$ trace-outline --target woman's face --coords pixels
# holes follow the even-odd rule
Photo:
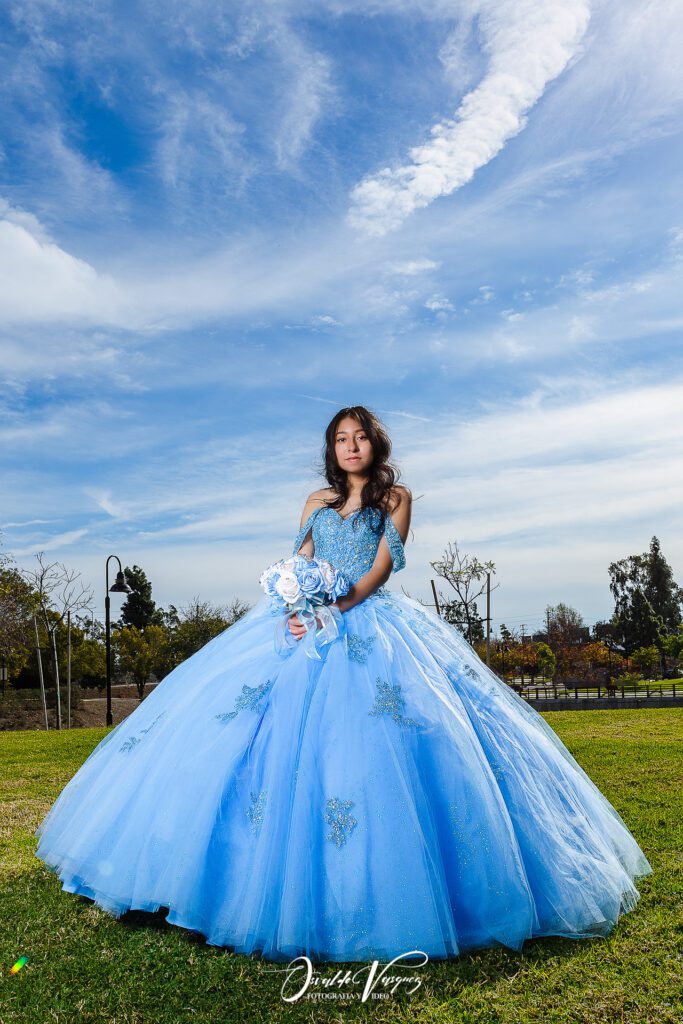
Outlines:
[[[348,473],[365,473],[373,461],[373,451],[371,443],[366,433],[357,420],[349,416],[344,418],[338,423],[335,439],[335,452],[340,468]]]

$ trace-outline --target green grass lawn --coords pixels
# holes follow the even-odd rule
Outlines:
[[[497,1024],[511,1022],[611,1024],[683,1022],[683,920],[682,916],[683,830],[682,804],[683,709],[546,712],[544,716],[629,825],[655,871],[637,884],[642,898],[633,912],[622,917],[608,939],[573,940],[558,938],[528,941],[520,955],[499,948],[477,951],[447,962],[433,962],[417,971],[423,985],[412,995],[398,993],[390,1000],[285,1003],[280,996],[282,974],[272,972],[275,964],[207,945],[200,936],[165,923],[163,910],[154,915],[134,911],[116,921],[83,897],[63,892],[57,878],[35,856],[33,831],[59,792],[107,730],[87,729],[64,732],[8,732],[0,734],[0,967],[0,1023],[5,1024],[124,1022],[184,1024],[362,1020],[440,1024]],[[315,969],[324,977],[333,978],[340,965],[320,964]],[[22,954],[30,958],[22,970],[10,976],[9,968]]]

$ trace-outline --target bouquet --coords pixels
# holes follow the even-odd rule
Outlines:
[[[279,653],[285,653],[297,643],[303,643],[308,656],[320,659],[319,648],[333,641],[343,632],[343,618],[338,608],[332,605],[335,600],[348,592],[350,585],[345,576],[328,561],[299,554],[273,563],[261,574],[259,581],[265,593],[284,614],[276,628],[275,645]],[[295,612],[298,619],[308,629],[305,638],[297,642],[286,627],[286,621]]]

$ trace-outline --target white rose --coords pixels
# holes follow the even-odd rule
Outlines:
[[[329,562],[320,560],[319,564],[320,570],[327,590],[330,591],[335,582],[336,578],[336,569]]]
[[[300,589],[298,580],[294,573],[283,571],[275,585],[277,592],[287,604],[292,604],[297,600],[300,595]]]

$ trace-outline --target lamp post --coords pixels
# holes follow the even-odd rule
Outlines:
[[[120,560],[117,555],[109,555],[105,567],[105,622],[106,644],[106,691],[107,697],[106,726],[113,725],[111,687],[111,654],[110,631],[110,592],[118,592],[131,593],[132,589],[126,583]],[[109,588],[108,575],[108,563],[111,558],[116,558],[119,565],[115,583]]]

